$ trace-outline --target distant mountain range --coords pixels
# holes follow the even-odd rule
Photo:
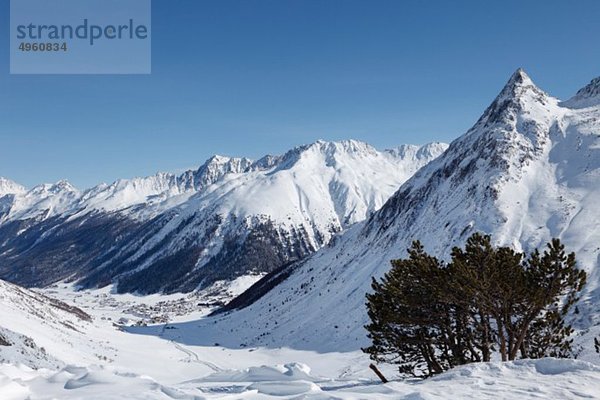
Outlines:
[[[29,190],[5,178],[0,178],[0,278],[26,286],[45,286],[61,280],[77,281],[80,286],[86,288],[115,284],[118,291],[144,293],[189,291],[209,286],[219,280],[232,280],[243,275],[268,273],[302,259],[326,245],[335,234],[372,215],[415,172],[444,152],[448,146],[439,142],[420,146],[405,145],[391,150],[379,151],[365,143],[350,140],[342,142],[319,142],[295,148],[280,156],[267,156],[259,160],[214,156],[198,169],[178,175],[160,173],[150,177],[122,180],[80,191],[66,181],[36,186]]]

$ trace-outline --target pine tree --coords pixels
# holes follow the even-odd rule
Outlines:
[[[375,361],[395,363],[402,374],[423,377],[434,375],[460,364],[490,360],[493,353],[498,351],[503,361],[513,360],[519,356],[533,358],[548,356],[563,357],[570,356],[572,327],[565,322],[565,316],[578,299],[577,295],[585,284],[586,272],[577,269],[574,253],[567,255],[559,239],[553,239],[542,256],[537,250],[527,258],[507,247],[493,247],[490,237],[476,233],[468,239],[464,249],[454,248],[451,255],[451,262],[447,265],[426,253],[420,242],[414,242],[406,259],[391,261],[392,269],[379,281],[373,279],[373,292],[367,295],[367,307],[371,323],[365,326],[373,345],[363,350]]]
[[[527,262],[526,269],[531,297],[529,303],[529,320],[523,320],[520,334],[523,338],[523,345],[513,351],[513,360],[517,350],[522,350],[522,356],[535,358],[547,356],[565,357],[570,354],[572,341],[567,338],[574,332],[570,325],[565,324],[564,318],[570,309],[578,301],[578,294],[586,283],[586,273],[576,268],[576,259],[574,253],[566,254],[564,247],[558,239],[554,239],[547,245],[547,249],[541,257],[537,251],[532,254]]]
[[[400,373],[417,377],[424,377],[436,374],[458,365],[481,360],[481,356],[472,346],[473,329],[469,325],[467,311],[448,296],[450,278],[448,268],[437,259],[426,254],[422,245],[417,240],[408,251],[408,259],[391,261],[392,268],[379,282],[373,278],[372,287],[373,293],[367,295],[368,312],[371,322],[366,328],[373,343],[370,347],[363,349],[375,361],[397,364]]]

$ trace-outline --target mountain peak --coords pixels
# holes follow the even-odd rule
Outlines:
[[[24,187],[11,180],[1,177],[0,178],[0,197],[1,197],[7,194],[16,194],[25,192],[26,190]]]
[[[509,85],[524,86],[533,85],[533,82],[526,72],[525,72],[523,68],[518,68],[512,75],[508,83]]]
[[[502,99],[518,99],[530,92],[546,95],[542,90],[538,88],[527,74],[522,68],[518,68],[512,75],[502,90],[498,97]]]
[[[311,149],[329,155],[336,153],[344,153],[355,154],[359,153],[364,154],[372,154],[377,151],[372,146],[365,142],[353,139],[347,139],[349,140],[335,141],[318,140],[311,144],[297,148],[301,151],[306,151]]]
[[[596,97],[600,95],[600,77],[596,77],[598,78],[593,79],[590,83],[581,89],[575,95],[581,98],[585,98]]]
[[[61,179],[52,185],[58,188],[70,190],[76,190],[74,186],[67,180],[65,179]]]
[[[386,149],[385,152],[397,158],[409,160],[433,159],[440,155],[448,148],[449,144],[438,142],[432,142],[422,145],[416,145],[406,144],[390,149]]]
[[[571,108],[583,108],[592,106],[600,104],[600,77],[596,77],[598,78],[593,79],[590,83],[579,90],[577,92],[572,98],[562,103],[561,105]]]
[[[230,161],[231,159],[230,157],[224,156],[217,154],[215,154],[208,158],[208,159],[205,164],[207,165],[209,164],[220,163],[224,163]]]
[[[214,155],[208,159],[197,171],[193,172],[193,177],[194,181],[193,186],[198,190],[214,183],[222,177],[228,174],[235,173],[240,173],[245,171],[252,165],[253,161],[247,158],[235,158],[218,155]]]
[[[224,156],[216,154],[208,159],[200,168],[207,168],[213,166],[221,166],[229,164],[239,164],[247,167],[248,165],[252,163],[252,160],[244,157],[241,158]]]
[[[32,188],[28,193],[31,193],[35,195],[43,194],[44,196],[71,193],[79,193],[78,189],[77,189],[66,180],[58,180],[56,183],[47,183],[38,185]]]
[[[497,97],[487,109],[472,129],[487,127],[497,123],[505,123],[514,124],[516,115],[522,112],[533,108],[546,107],[549,103],[556,102],[542,90],[535,85],[531,79],[521,67],[514,72]]]

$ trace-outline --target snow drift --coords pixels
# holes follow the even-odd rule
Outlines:
[[[321,378],[310,375],[307,365],[294,364],[278,367],[255,367],[240,371],[230,371],[174,385],[163,385],[149,377],[132,374],[123,374],[111,368],[91,367],[85,368],[68,366],[58,371],[43,369],[35,371],[23,366],[0,365],[0,392],[5,400],[76,399],[100,398],[106,400],[115,399],[234,399],[245,398],[268,399],[296,398],[311,399],[433,399],[437,398],[518,399],[540,398],[561,399],[600,398],[597,382],[600,377],[600,368],[587,363],[573,360],[542,359],[502,363],[473,364],[461,367],[425,381],[408,382],[394,381],[384,385],[368,380],[346,381]]]

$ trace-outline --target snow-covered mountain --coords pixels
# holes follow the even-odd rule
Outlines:
[[[600,330],[600,211],[600,109],[599,80],[595,79],[571,100],[561,102],[540,90],[522,70],[517,70],[499,95],[470,130],[452,143],[445,153],[421,169],[394,194],[381,209],[364,222],[353,226],[322,250],[287,270],[269,275],[232,303],[230,308],[243,308],[200,327],[217,335],[234,331],[232,340],[251,345],[285,346],[315,350],[354,350],[368,343],[363,325],[367,322],[364,294],[370,290],[371,276],[379,277],[390,268],[389,260],[404,256],[412,240],[421,240],[428,251],[439,257],[448,257],[452,247],[463,243],[473,232],[480,231],[492,234],[495,242],[527,252],[541,247],[553,237],[561,238],[568,250],[576,252],[580,266],[591,274],[580,305],[576,323],[579,328],[593,328],[578,343],[589,342],[592,334]]]
[[[150,177],[118,181],[110,185],[103,184],[85,191],[79,191],[64,181],[0,197],[0,277],[25,285],[45,285],[64,279],[77,279],[86,288],[118,281],[118,290],[148,293],[159,291],[187,291],[221,280],[232,280],[242,275],[270,272],[315,251],[327,243],[334,234],[356,222],[363,220],[380,208],[405,180],[445,150],[447,145],[436,143],[423,146],[402,146],[396,149],[379,151],[365,143],[350,140],[343,142],[318,142],[293,149],[280,156],[267,156],[257,161],[241,158],[213,157],[197,170],[177,175],[161,173]]]

